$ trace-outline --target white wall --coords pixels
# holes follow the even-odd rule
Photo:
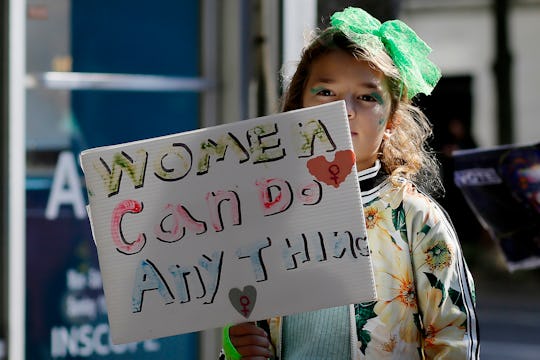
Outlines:
[[[282,74],[286,80],[292,77],[296,69],[297,64],[300,60],[301,52],[304,47],[308,42],[310,38],[310,33],[316,28],[317,14],[317,0],[285,0],[283,3],[283,59]]]
[[[434,2],[422,1],[407,1],[403,9],[401,18],[415,30],[433,49],[432,59],[440,66],[444,76],[471,75],[473,79],[473,134],[480,146],[489,146],[497,144],[496,84],[493,69],[495,58],[495,29],[494,14],[489,1],[474,1],[470,3],[453,3],[446,1],[444,6],[434,6]],[[514,143],[524,144],[540,141],[540,65],[540,1],[512,1],[509,17],[509,44],[513,59]]]
[[[513,71],[514,95],[514,112],[515,128],[514,132],[516,143],[531,143],[540,141],[540,19],[540,4],[536,6],[523,6],[514,8],[511,14],[510,23],[512,30],[510,41],[510,45],[513,55],[514,67]]]
[[[443,76],[470,75],[473,80],[472,132],[480,147],[496,144],[496,116],[494,104],[495,90],[495,85],[492,71],[494,59],[493,20],[490,12],[486,9],[465,7],[452,9],[445,8],[440,10],[434,9],[418,11],[410,11],[405,8],[401,17],[423,39],[428,43],[433,50],[431,58],[442,70]]]

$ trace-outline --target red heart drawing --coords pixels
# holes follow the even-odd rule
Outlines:
[[[318,180],[328,185],[334,186],[336,189],[342,183],[351,172],[355,161],[355,153],[351,150],[336,151],[334,160],[330,162],[322,155],[309,160],[307,163],[307,167],[310,173]]]

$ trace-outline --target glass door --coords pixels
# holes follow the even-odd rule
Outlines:
[[[26,246],[25,251],[26,299],[25,359],[196,359],[199,351],[199,334],[191,334],[124,345],[111,345],[106,309],[96,251],[85,210],[86,192],[77,159],[80,150],[180,132],[212,124],[215,120],[205,117],[203,110],[207,95],[213,91],[214,79],[207,76],[205,49],[215,46],[204,41],[202,27],[205,13],[202,1],[163,0],[158,3],[139,0],[103,0],[81,1],[59,0],[28,0],[26,11],[26,183]]]

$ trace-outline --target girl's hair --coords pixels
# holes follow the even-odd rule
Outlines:
[[[390,120],[393,134],[383,140],[379,153],[382,168],[391,176],[392,181],[396,181],[400,177],[414,181],[421,188],[428,193],[443,194],[443,188],[439,170],[439,164],[428,145],[427,141],[432,135],[432,128],[429,121],[422,111],[408,100],[407,94],[398,71],[389,55],[381,49],[370,50],[371,46],[361,47],[348,39],[342,32],[330,27],[323,31],[304,49],[299,63],[282,99],[282,111],[287,111],[303,108],[302,96],[309,77],[313,61],[323,55],[333,51],[341,49],[353,55],[356,59],[370,63],[373,68],[382,72],[387,80],[392,99]]]

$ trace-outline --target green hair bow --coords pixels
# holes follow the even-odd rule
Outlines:
[[[400,20],[393,20],[382,23],[360,8],[350,7],[341,12],[334,13],[331,17],[331,25],[340,31],[352,41],[361,47],[371,50],[384,49],[392,59],[400,74],[403,82],[408,91],[408,98],[410,99],[419,93],[429,95],[441,77],[441,73],[438,67],[427,58],[431,49],[413,30]]]

